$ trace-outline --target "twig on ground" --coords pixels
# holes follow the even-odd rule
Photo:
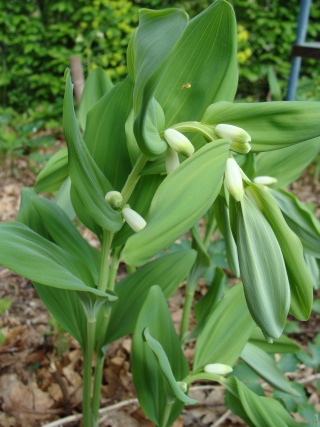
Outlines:
[[[213,427],[217,427],[225,421],[232,413],[230,410],[227,410],[215,423],[210,426]]]

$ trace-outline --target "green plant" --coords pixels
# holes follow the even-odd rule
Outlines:
[[[55,202],[41,197],[30,189],[24,189],[17,221],[0,225],[0,263],[33,281],[38,293],[56,319],[81,345],[84,357],[83,422],[86,427],[97,426],[104,358],[108,344],[133,331],[132,372],[140,404],[148,417],[158,426],[169,427],[179,415],[184,405],[197,402],[186,394],[193,381],[217,381],[227,389],[227,405],[250,426],[299,426],[278,400],[256,394],[234,375],[228,376],[239,357],[275,388],[296,395],[267,352],[296,348],[296,344],[282,335],[288,312],[300,320],[307,320],[312,308],[313,279],[303,255],[313,264],[320,255],[320,225],[312,213],[292,195],[280,188],[298,177],[314,157],[320,141],[320,107],[318,102],[233,103],[237,87],[237,27],[232,7],[225,0],[218,0],[190,22],[186,13],[178,9],[157,11],[141,10],[138,28],[133,34],[128,47],[128,77],[113,87],[102,72],[91,73],[83,96],[80,119],[84,134],[80,132],[73,105],[73,85],[67,69],[64,105],[64,131],[68,147],[53,158],[39,176],[34,190],[49,188],[55,195]],[[212,233],[219,230],[224,237],[228,266],[235,276],[241,276],[242,282],[227,290],[222,269],[209,270],[217,260],[211,242]],[[185,299],[179,337],[175,331],[166,301],[186,276]],[[190,331],[189,320],[198,280],[206,274],[212,284],[203,299],[195,306],[197,326]],[[96,250],[80,236],[72,221],[75,216],[100,239],[101,251]],[[191,371],[182,348],[192,338],[196,340],[194,358]],[[116,284],[116,276],[120,260],[127,265],[129,275]],[[174,251],[170,245],[190,231],[191,247],[182,242]],[[92,364],[94,352],[97,356],[93,375]]]
[[[2,298],[1,300],[0,298],[0,314],[4,313],[5,311],[9,310],[12,304],[12,300],[6,298]],[[0,329],[0,345],[5,342],[5,337],[2,331]]]

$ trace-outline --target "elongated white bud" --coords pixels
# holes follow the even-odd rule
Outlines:
[[[273,184],[277,182],[277,179],[273,177],[267,176],[258,176],[259,177],[255,177],[253,180],[254,183],[265,185],[269,185]]]
[[[167,175],[168,175],[176,169],[180,164],[178,153],[169,147],[168,147],[166,151],[166,167]]]
[[[109,191],[105,196],[105,200],[112,208],[116,208],[120,207],[123,200],[121,193],[117,191]]]
[[[204,370],[204,372],[209,373],[221,375],[225,375],[233,371],[232,367],[228,365],[218,363],[215,363],[211,364],[205,365]]]
[[[225,181],[227,189],[231,196],[237,201],[241,201],[244,196],[244,189],[242,180],[241,171],[236,161],[232,158],[228,158],[226,163],[225,176]]]
[[[147,224],[145,220],[135,211],[129,207],[127,206],[122,209],[122,215],[124,219],[132,229],[136,232],[138,232],[142,230]]]
[[[230,149],[240,154],[244,154],[248,153],[251,149],[249,142],[251,141],[251,136],[243,129],[239,127],[233,125],[225,124],[220,124],[215,127],[215,132],[219,137],[224,138],[231,139],[232,143],[231,144]]]
[[[172,149],[178,153],[184,154],[184,155],[188,157],[192,155],[194,152],[194,148],[192,144],[187,137],[186,137],[181,133],[179,131],[170,128],[164,131],[164,138],[168,144]]]

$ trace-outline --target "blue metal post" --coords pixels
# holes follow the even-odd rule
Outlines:
[[[300,0],[300,9],[299,13],[297,33],[296,42],[297,45],[304,43],[306,39],[307,30],[310,11],[311,5],[311,0]],[[294,100],[301,67],[301,63],[302,57],[293,57],[292,59],[290,76],[289,79],[288,91],[287,95],[286,100]]]

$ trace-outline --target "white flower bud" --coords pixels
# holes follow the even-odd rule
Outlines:
[[[180,389],[185,393],[187,392],[188,388],[188,386],[186,382],[178,381],[177,383]]]
[[[236,161],[232,158],[228,158],[226,163],[225,176],[225,183],[228,191],[231,196],[237,201],[241,201],[244,196],[244,189],[242,180],[241,171]]]
[[[243,129],[239,127],[233,125],[225,124],[220,124],[215,127],[215,132],[220,138],[224,138],[231,139],[232,143],[231,144],[230,149],[240,154],[244,154],[248,153],[251,149],[249,142],[251,141],[251,136]]]
[[[132,229],[136,232],[138,232],[142,230],[147,224],[145,220],[135,211],[129,207],[127,206],[122,209],[122,215],[124,219]]]
[[[117,191],[109,191],[105,196],[105,200],[112,208],[116,208],[120,207],[123,200],[121,193]]]
[[[257,184],[268,185],[269,185],[273,184],[277,182],[277,179],[273,177],[267,176],[258,176],[253,179],[253,182]]]
[[[164,131],[164,138],[168,144],[172,149],[178,153],[184,154],[184,155],[188,157],[192,155],[194,152],[194,148],[192,144],[187,137],[186,137],[181,133],[179,131],[170,128]]]
[[[169,147],[168,147],[166,151],[166,167],[167,175],[168,175],[176,169],[180,164],[178,153]]]
[[[205,365],[204,370],[204,372],[208,373],[221,375],[225,375],[233,371],[232,367],[228,365],[218,363],[215,363],[211,364]]]

